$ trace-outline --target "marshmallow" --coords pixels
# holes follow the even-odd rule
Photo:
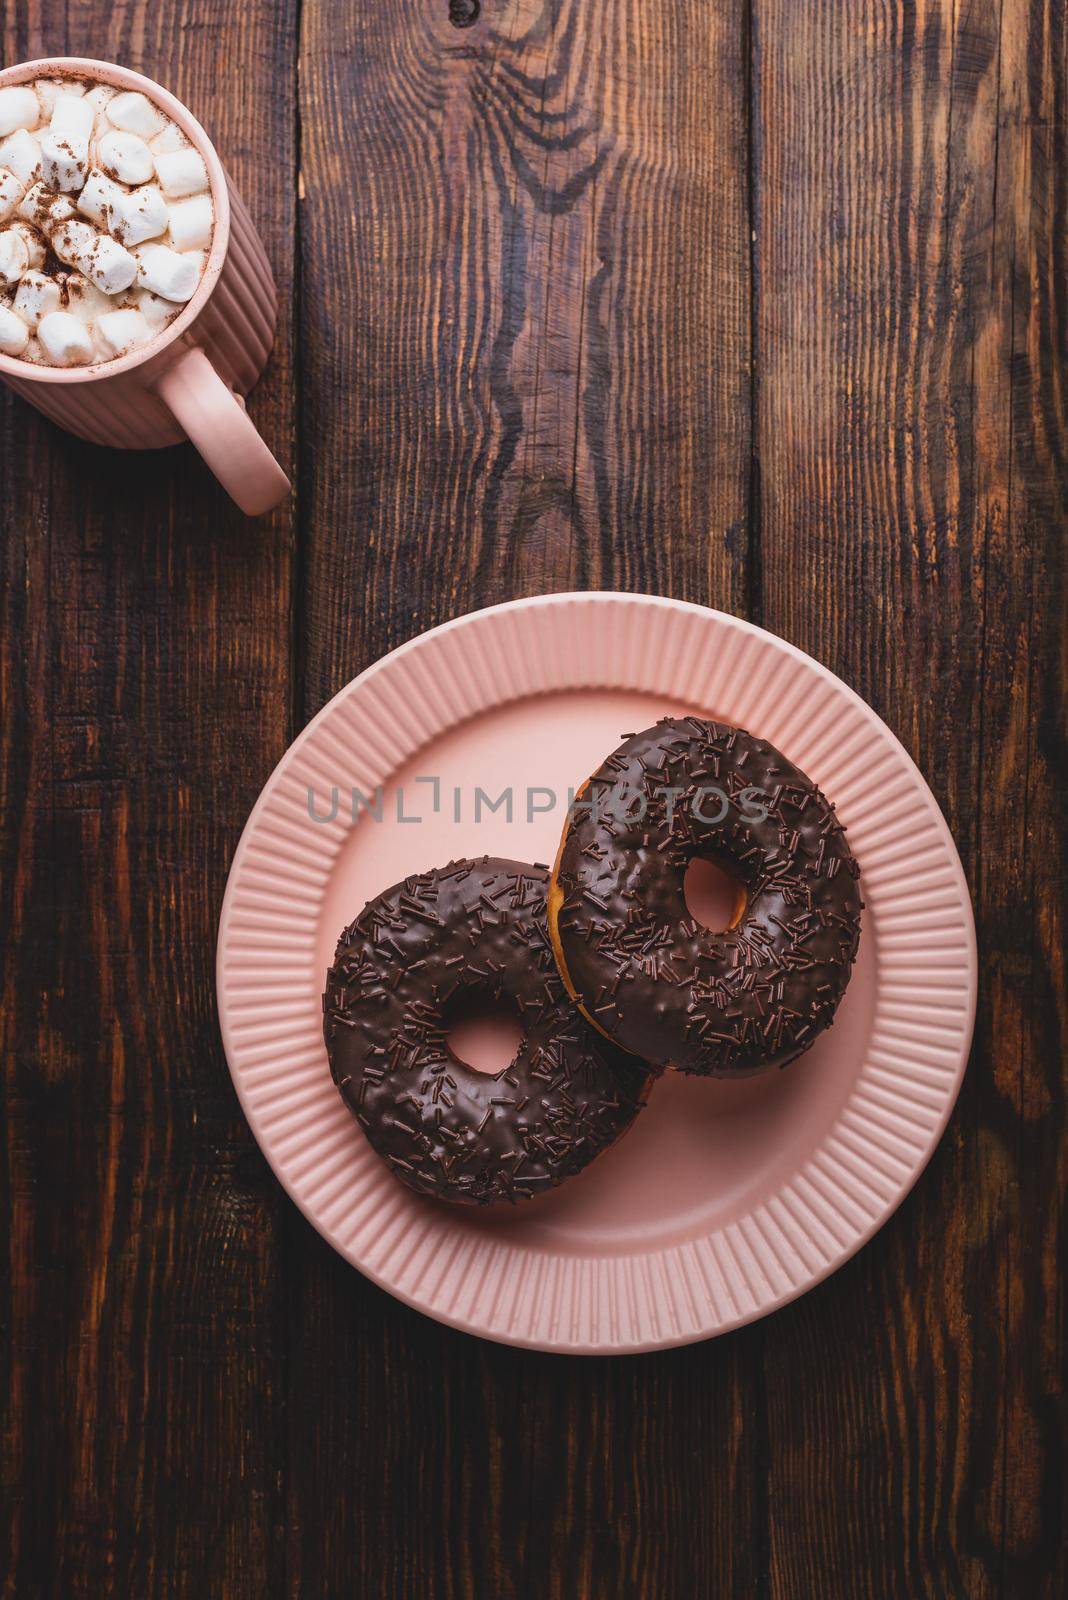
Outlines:
[[[95,228],[75,218],[65,221],[52,232],[51,241],[54,252],[67,265],[80,268],[80,256],[91,250],[100,236]]]
[[[157,184],[145,184],[124,194],[118,217],[114,218],[111,231],[127,246],[132,246],[163,234],[167,229],[169,218],[168,207]]]
[[[145,245],[137,251],[137,276],[139,284],[168,300],[176,302],[187,302],[196,291],[200,278],[199,262],[187,255],[182,255],[162,245]]]
[[[51,187],[66,192],[76,192],[83,186],[89,167],[89,143],[94,121],[94,110],[85,100],[69,93],[60,93],[55,100],[49,129],[41,138],[42,177]]]
[[[152,331],[142,311],[127,309],[107,313],[100,318],[97,327],[101,342],[110,356],[118,356],[151,338]]]
[[[111,125],[107,118],[106,109],[108,102],[118,92],[108,85],[96,84],[85,96],[86,102],[93,107],[94,115],[93,136],[97,138],[106,133]]]
[[[76,201],[77,210],[98,226],[110,231],[121,212],[127,191],[98,169],[92,168]]]
[[[40,148],[36,139],[24,130],[17,130],[0,145],[0,221],[6,220],[18,206],[28,186],[37,178],[41,162]]]
[[[0,231],[0,280],[7,288],[12,288],[18,284],[29,267],[29,256],[25,238],[13,228]]]
[[[74,273],[67,281],[66,287],[68,312],[78,320],[88,325],[96,323],[100,317],[109,313],[114,309],[114,302],[79,273]]]
[[[0,146],[0,167],[11,172],[27,186],[39,176],[41,159],[39,142],[32,134],[20,128],[6,138]]]
[[[10,217],[21,200],[26,187],[19,178],[12,172],[8,170],[0,170],[0,222],[5,221]]]
[[[168,125],[168,120],[145,95],[135,91],[119,93],[107,106],[107,118],[115,128],[137,135],[144,140],[148,140],[160,134]]]
[[[0,136],[5,136],[19,129],[32,129],[39,125],[41,113],[40,104],[33,88],[25,85],[0,89]]]
[[[174,318],[177,309],[176,305],[147,289],[138,287],[134,291],[134,297],[141,312],[152,331],[157,331]]]
[[[29,258],[25,241],[13,228],[0,231],[0,282],[9,288],[17,285],[29,266]]]
[[[58,311],[43,317],[38,326],[37,335],[40,344],[52,364],[64,367],[87,364],[93,360],[93,344],[91,336],[82,322],[68,312]]]
[[[21,221],[15,221],[10,224],[10,230],[22,238],[26,247],[28,263],[28,270],[37,270],[43,267],[47,253],[45,242],[38,230]]]
[[[96,154],[98,163],[108,175],[130,185],[147,182],[154,176],[154,160],[147,144],[135,134],[113,130],[104,134],[97,143]]]
[[[75,138],[87,139],[91,134],[95,115],[92,105],[84,98],[65,91],[57,97],[53,106],[49,127],[49,131],[58,135],[69,135]]]
[[[155,154],[155,164],[161,188],[168,198],[181,198],[203,192],[209,188],[207,173],[203,159],[198,152],[190,147],[169,153]]]
[[[188,140],[176,124],[170,123],[163,131],[150,140],[150,145],[154,155],[167,154],[188,148]]]
[[[77,201],[78,210],[98,226],[110,232],[125,245],[134,245],[165,233],[169,219],[168,209],[157,185],[144,185],[131,191],[114,182],[95,167],[90,173]]]
[[[83,273],[101,290],[108,295],[115,295],[126,289],[133,283],[138,271],[137,261],[125,247],[107,234],[98,234],[90,248],[81,252],[77,263]]]
[[[21,222],[16,222],[0,232],[0,281],[11,287],[19,282],[27,270],[40,268],[44,263],[46,252],[37,232]]]
[[[137,274],[138,265],[134,257],[118,242],[88,224],[75,219],[65,223],[52,234],[52,248],[62,261],[77,268],[107,295],[114,295],[129,287]]]
[[[170,208],[169,217],[170,244],[178,251],[199,250],[206,248],[210,242],[213,226],[213,208],[210,196],[203,194],[173,204]]]
[[[86,92],[85,85],[69,79],[61,78],[43,78],[35,80],[34,87],[45,120],[51,119],[56,101],[61,97],[76,98],[85,96]]]
[[[31,329],[36,326],[42,317],[60,309],[62,299],[59,287],[48,275],[31,269],[23,277],[14,298],[13,309]]]
[[[47,233],[75,216],[74,205],[67,196],[54,193],[43,183],[37,183],[31,186],[18,206],[18,216],[33,226],[43,228]]]
[[[24,321],[13,311],[0,305],[0,352],[12,356],[20,356],[25,349],[29,338],[29,331]]]

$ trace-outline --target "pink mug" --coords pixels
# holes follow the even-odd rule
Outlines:
[[[0,88],[47,76],[91,78],[120,89],[140,91],[158,105],[186,134],[206,162],[214,208],[214,231],[206,267],[196,292],[177,317],[149,341],[115,360],[74,368],[47,367],[0,354],[0,378],[63,428],[89,441],[117,448],[151,449],[190,439],[229,494],[248,515],[257,515],[277,505],[289,492],[290,482],[246,414],[243,399],[262,373],[274,340],[277,306],[272,272],[263,247],[244,206],[204,130],[181,103],[153,81],[123,67],[86,58],[52,57],[0,70]]]

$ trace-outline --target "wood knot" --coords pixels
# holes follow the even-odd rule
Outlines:
[[[481,7],[480,0],[449,0],[449,19],[452,25],[457,28],[467,28],[474,24],[479,18]]]

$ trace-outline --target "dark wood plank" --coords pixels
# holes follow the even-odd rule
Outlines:
[[[958,1112],[928,1172],[897,1217],[853,1264],[766,1329],[772,1591],[788,1594],[1029,1596],[1064,1592],[1059,1501],[1065,1482],[1056,1342],[1063,1315],[1054,1276],[1063,1203],[1063,1003],[1057,885],[1063,882],[1064,806],[1055,784],[1058,652],[1066,527],[1064,7],[1042,3],[799,6],[774,0],[757,8],[757,307],[764,621],[845,675],[888,719],[926,774],[948,815],[972,883],[985,968],[975,1049]]]
[[[346,10],[306,0],[302,76],[302,323],[306,566],[303,615],[306,714],[384,650],[450,615],[520,594],[585,585],[659,590],[741,611],[746,608],[750,398],[744,21],[733,6],[700,0],[655,9],[630,0],[487,0],[472,27],[453,26],[448,0]],[[561,1360],[480,1344],[418,1318],[363,1281],[290,1215],[290,1593],[483,1597],[752,1595],[760,1562],[759,1428],[747,1349],[735,1342],[634,1362]]]
[[[91,448],[62,434],[3,392],[0,575],[1,1039],[6,1098],[0,1259],[5,1386],[0,1563],[6,1597],[191,1596],[280,1592],[284,1549],[279,1537],[282,1411],[278,1191],[264,1171],[229,1085],[212,1002],[214,932],[227,864],[251,801],[290,733],[289,626],[292,508],[251,526],[231,507],[188,448],[135,457]],[[295,8],[281,0],[252,8],[211,0],[189,16],[178,7],[19,7],[7,14],[6,60],[55,52],[111,57],[149,72],[184,98],[213,134],[264,232],[285,307],[292,291]],[[285,322],[277,353],[249,408],[283,462],[294,454],[290,340]]]
[[[992,315],[980,359],[988,377],[981,390],[977,482],[987,553],[976,880],[986,982],[981,994],[978,1056],[990,1094],[990,1118],[982,1128],[978,1162],[989,1196],[976,1244],[981,1278],[972,1297],[972,1315],[1004,1331],[1000,1350],[984,1346],[975,1381],[998,1405],[975,1416],[971,1431],[975,1454],[1000,1447],[1001,1465],[980,1505],[976,1533],[998,1555],[1003,1593],[1063,1595],[1068,1589],[1068,1559],[1063,1534],[1068,1486],[1064,1400],[1064,1222],[1068,1175],[1064,1077],[1068,1038],[1068,990],[1065,983],[1064,887],[1068,879],[1068,811],[1064,786],[1068,662],[1064,649],[1068,511],[1068,15],[1055,4],[1007,7],[1001,35],[999,124],[995,155],[997,192],[990,265]]]
[[[302,315],[308,526],[306,709],[313,709],[379,651],[455,613],[508,596],[575,586],[645,588],[744,609],[749,439],[749,332],[743,29],[733,6],[692,1],[668,8],[561,0],[487,0],[472,27],[451,25],[449,0],[406,0],[384,12],[359,7],[346,14],[316,0],[304,7]]]

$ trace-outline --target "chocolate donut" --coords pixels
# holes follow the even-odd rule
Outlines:
[[[664,720],[625,741],[594,774],[568,816],[550,890],[550,932],[561,973],[587,1018],[614,1042],[658,1065],[670,1064],[686,1073],[732,1077],[786,1064],[806,1051],[833,1019],[852,972],[860,931],[859,870],[831,804],[807,777],[770,744],[734,727],[690,718]],[[730,872],[742,890],[729,929],[712,933],[691,917],[684,896],[685,871],[693,858],[710,859]]]
[[[375,1149],[402,1181],[421,1194],[465,1204],[516,1201],[545,1192],[580,1171],[628,1127],[642,1104],[650,1075],[646,1065],[610,1045],[580,1017],[559,976],[546,929],[547,868],[486,857],[411,877],[372,900],[340,937],[324,996],[324,1032],[333,1079]],[[511,1001],[525,1033],[513,1062],[495,1076],[480,1072],[458,1060],[447,1045],[447,1026],[457,1004],[483,999]]]

